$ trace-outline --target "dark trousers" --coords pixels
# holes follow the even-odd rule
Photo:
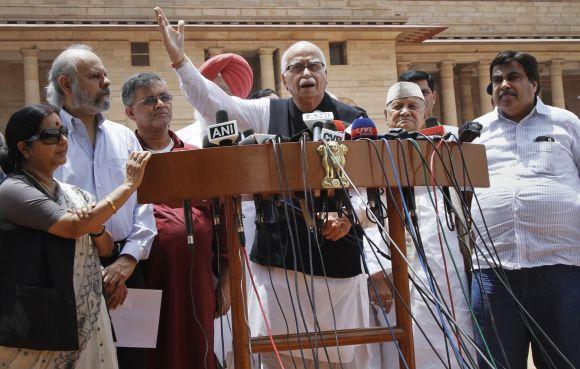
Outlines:
[[[119,367],[119,369],[145,369],[145,349],[137,348],[129,348],[121,347],[117,349],[117,356]],[[138,263],[134,270],[133,274],[127,279],[126,284],[127,288],[138,288],[142,289],[145,288],[145,281],[141,266],[141,263]],[[113,256],[99,258],[101,259],[101,264],[105,267],[111,265],[118,257],[118,255],[111,255]]]
[[[483,333],[483,339],[476,326],[474,330],[478,347],[487,355],[488,347],[497,368],[526,369],[529,346],[531,342],[534,364],[539,369],[573,369],[561,355],[558,350],[567,358],[575,368],[580,368],[580,267],[560,265],[515,270],[503,270],[507,278],[507,283],[523,306],[557,347],[557,350],[530,320],[525,317],[516,303],[491,269],[475,270],[472,282],[472,302],[476,319]],[[479,369],[487,369],[491,367],[479,356]],[[492,363],[492,358],[486,357]]]

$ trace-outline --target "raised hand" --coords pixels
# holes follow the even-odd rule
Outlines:
[[[177,30],[173,28],[161,8],[155,7],[154,9],[161,34],[167,53],[171,61],[174,65],[180,63],[184,58],[184,33],[185,23],[183,20],[179,20]]]

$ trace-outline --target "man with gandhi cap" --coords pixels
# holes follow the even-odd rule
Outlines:
[[[386,102],[386,107],[384,111],[389,128],[401,128],[407,131],[417,131],[423,128],[425,122],[424,115],[426,104],[423,95],[419,86],[412,82],[397,82],[388,90]]]
[[[424,265],[414,251],[415,245],[407,238],[408,257],[414,272],[410,274],[422,290],[426,290],[428,305],[414,284],[411,289],[411,305],[413,314],[416,318],[413,327],[416,367],[424,369],[434,369],[443,367],[456,368],[463,367],[464,361],[469,362],[468,356],[475,358],[471,344],[467,343],[472,337],[472,324],[466,298],[469,294],[468,290],[462,291],[462,286],[467,286],[467,279],[456,233],[445,228],[445,235],[440,243],[437,220],[444,225],[446,221],[444,210],[436,211],[431,199],[435,200],[435,194],[432,188],[424,187],[415,187],[415,202],[418,219],[418,224],[425,255]],[[386,102],[385,114],[389,128],[401,128],[407,131],[418,131],[424,127],[425,100],[419,86],[412,82],[397,82],[388,90]],[[398,356],[394,343],[383,343],[381,351],[381,369],[398,369]],[[428,265],[433,279],[435,295],[440,302],[437,307],[432,301],[433,289],[426,287],[431,285],[425,270]],[[436,190],[436,197],[439,209],[444,209],[443,196],[442,191]],[[383,314],[379,311],[376,316],[380,324],[386,324]],[[382,243],[382,249],[388,248],[379,237],[373,237],[373,241]],[[389,314],[389,323],[394,325],[394,315]],[[440,325],[445,327],[448,334],[444,335]],[[462,346],[460,350],[454,351],[453,346],[458,347]],[[444,312],[441,316],[437,312],[438,308]],[[457,327],[470,338],[459,333]],[[440,358],[445,360],[443,365]]]

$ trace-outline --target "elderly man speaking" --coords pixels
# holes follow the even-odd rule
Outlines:
[[[309,249],[309,232],[301,213],[296,211],[296,224],[285,218],[284,207],[269,201],[263,209],[272,214],[271,221],[258,226],[252,251],[253,269],[261,300],[265,301],[266,315],[274,334],[353,328],[366,325],[368,318],[367,276],[362,271],[357,237],[348,217],[338,217],[324,223],[320,248],[315,251]],[[222,109],[228,112],[230,119],[236,119],[241,129],[251,128],[257,133],[271,133],[289,137],[307,129],[301,114],[317,110],[334,113],[334,118],[350,122],[360,116],[360,111],[334,100],[325,92],[327,81],[326,60],[321,50],[312,43],[303,41],[293,45],[282,56],[282,80],[293,98],[274,100],[267,99],[245,100],[230,96],[216,85],[203,77],[183,52],[184,24],[180,20],[177,31],[173,28],[161,10],[155,8],[162,38],[184,93],[190,102],[208,121],[212,121],[217,111]],[[323,367],[355,367],[354,359],[365,357],[354,350],[367,350],[364,346],[338,348],[312,349],[282,353],[282,360],[286,367],[318,368],[317,360]],[[254,300],[248,303],[249,324],[253,335],[266,335],[266,326]],[[273,355],[262,355],[262,363],[267,368],[279,366]]]

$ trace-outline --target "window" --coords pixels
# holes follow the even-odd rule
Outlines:
[[[132,66],[150,66],[149,51],[149,46],[148,42],[131,42],[131,60]]]
[[[330,56],[330,65],[348,65],[347,54],[347,47],[346,42],[330,42],[329,46]]]

